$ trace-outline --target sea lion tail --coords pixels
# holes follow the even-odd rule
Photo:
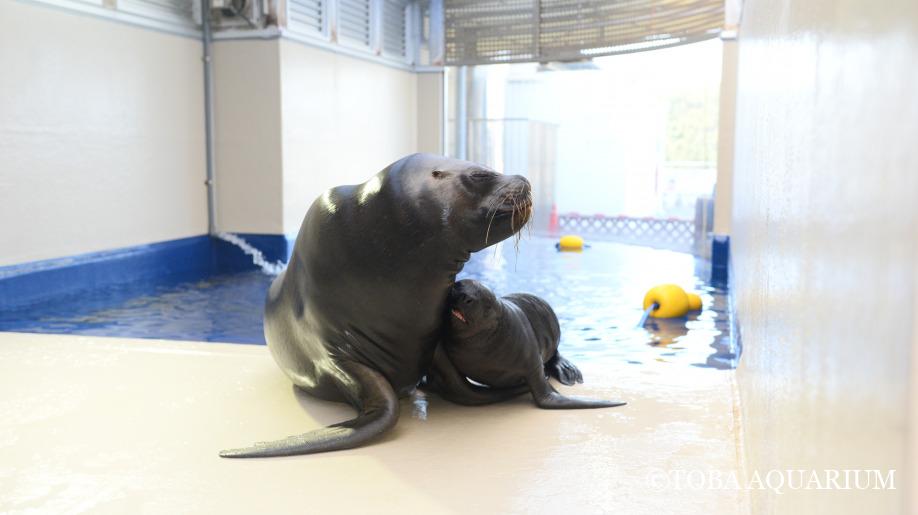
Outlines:
[[[398,398],[388,381],[377,371],[356,363],[351,363],[340,368],[353,380],[339,385],[359,412],[356,418],[320,429],[274,441],[260,442],[250,447],[224,450],[218,454],[225,458],[256,458],[301,455],[348,449],[357,447],[375,438],[395,425],[399,416],[399,407]]]

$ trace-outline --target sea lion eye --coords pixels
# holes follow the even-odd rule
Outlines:
[[[443,178],[445,175],[445,173],[441,171],[436,170],[434,171],[433,171],[431,175],[435,178],[440,179],[438,178]]]

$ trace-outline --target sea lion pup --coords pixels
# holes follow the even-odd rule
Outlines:
[[[547,374],[566,385],[583,382],[580,370],[559,353],[560,329],[557,317],[551,307],[541,298],[529,294],[519,293],[497,298],[492,291],[477,281],[467,279],[456,282],[450,290],[448,307],[450,320],[442,346],[447,356],[461,374],[475,382],[495,388],[508,389],[517,388],[520,393],[530,391],[536,404],[542,409],[575,409],[613,407],[626,404],[625,402],[564,396],[555,390],[548,381]],[[453,400],[450,389],[436,388],[439,393],[449,400]]]
[[[266,299],[263,328],[271,356],[296,387],[318,398],[349,403],[358,412],[355,418],[295,436],[220,453],[227,458],[282,456],[332,451],[361,446],[396,425],[399,414],[399,397],[412,393],[422,376],[432,370],[448,384],[461,384],[464,379],[433,357],[442,333],[448,291],[471,254],[516,234],[531,217],[530,183],[521,176],[500,174],[482,165],[429,154],[414,154],[389,165],[362,184],[334,187],[316,199],[305,216],[286,270],[273,281]],[[513,393],[464,385],[458,395],[485,402],[495,402]]]

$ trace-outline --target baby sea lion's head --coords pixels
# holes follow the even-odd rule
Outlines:
[[[453,284],[448,295],[448,307],[450,326],[451,331],[455,334],[472,334],[492,329],[498,324],[499,314],[499,301],[491,290],[479,282],[471,279],[463,279]]]

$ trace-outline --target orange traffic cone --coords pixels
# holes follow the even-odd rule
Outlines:
[[[549,231],[553,234],[558,231],[558,216],[556,204],[552,204],[549,220]]]

